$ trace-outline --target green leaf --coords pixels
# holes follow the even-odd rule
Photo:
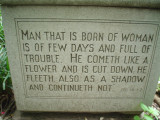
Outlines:
[[[158,116],[159,115],[159,111],[151,107],[147,107],[149,108],[149,111],[148,112],[155,116]]]
[[[144,104],[142,102],[140,105],[142,109],[146,112],[147,111],[149,111],[148,107]]]
[[[136,115],[135,117],[134,115],[134,120],[140,120],[140,117]]]
[[[12,88],[12,83],[10,75],[8,60],[6,49],[5,44],[5,38],[2,24],[1,19],[2,21],[1,12],[0,10],[0,92],[2,92],[2,90],[9,90],[6,88],[10,88],[8,89]]]
[[[146,120],[155,120],[150,116],[145,114],[144,117]]]
[[[3,90],[7,89],[6,88],[6,80],[10,77],[10,73],[8,73],[3,82]]]

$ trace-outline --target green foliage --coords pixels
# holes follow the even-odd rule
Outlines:
[[[12,84],[10,75],[9,66],[8,60],[7,53],[5,45],[4,33],[2,24],[1,11],[0,14],[0,91],[2,94],[3,90],[9,90],[7,89],[11,88]]]
[[[134,116],[134,120],[154,120],[154,119],[158,120],[158,116],[160,113],[159,111],[149,106],[149,107],[142,103],[140,105],[143,110],[145,114],[144,114],[143,118],[141,118],[138,116]]]
[[[146,120],[155,120],[150,116],[145,114],[144,117]],[[157,120],[158,120],[158,119],[157,118]]]
[[[160,91],[160,76],[159,79],[157,86],[157,90]]]
[[[141,120],[139,116],[135,115],[137,116],[134,116],[134,120]]]
[[[147,106],[145,104],[141,103],[140,105],[141,107],[144,111],[145,112],[149,110]]]

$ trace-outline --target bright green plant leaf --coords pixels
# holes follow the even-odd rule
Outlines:
[[[156,120],[159,120],[157,116],[155,116]]]
[[[147,111],[149,111],[148,107],[144,104],[142,102],[140,105],[142,109],[146,112]]]
[[[140,117],[136,115],[135,117],[134,115],[134,120],[140,120]]]
[[[10,74],[9,71],[3,82],[3,90],[7,89],[6,88],[6,81],[10,76]]]
[[[148,112],[155,116],[158,116],[159,115],[159,111],[151,107],[147,107],[149,108],[149,111]]]
[[[150,116],[145,114],[144,117],[146,120],[155,120]]]

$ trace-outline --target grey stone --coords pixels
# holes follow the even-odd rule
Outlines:
[[[83,6],[81,5],[86,6],[100,6],[117,7],[132,7],[149,8],[160,8],[160,1],[158,0],[0,0],[0,4],[7,5],[72,5]]]
[[[141,101],[149,106],[152,103],[159,75],[160,67],[160,39],[159,37],[160,11],[155,9],[118,8],[113,7],[75,6],[2,6],[2,12],[6,43],[10,65],[16,102],[18,110],[23,111],[39,111],[72,112],[127,112],[142,111],[139,105]]]

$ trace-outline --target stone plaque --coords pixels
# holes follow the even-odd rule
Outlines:
[[[110,8],[88,7],[55,7],[47,6],[43,7],[37,6],[29,6],[19,7],[3,7],[4,26],[12,77],[18,110],[29,111],[62,111],[83,112],[138,111],[140,110],[139,103],[151,104],[155,90],[158,78],[159,62],[158,64],[159,56],[158,54],[159,50],[159,23],[160,17],[157,10],[152,11],[146,10]]]

